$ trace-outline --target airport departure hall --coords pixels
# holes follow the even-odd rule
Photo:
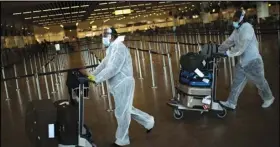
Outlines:
[[[1,146],[6,147],[279,147],[279,60],[280,38],[279,15],[279,1],[176,1],[20,1],[1,1]]]

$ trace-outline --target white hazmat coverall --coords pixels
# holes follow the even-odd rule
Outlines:
[[[260,54],[259,55],[258,42],[254,30],[251,24],[245,22],[239,29],[235,29],[228,39],[224,42],[222,44],[219,48],[219,52],[226,52],[229,57],[233,57],[238,56],[239,58],[239,63],[236,65],[234,74],[233,83],[231,86],[231,91],[227,101],[225,102],[221,102],[221,104],[232,109],[236,109],[238,98],[240,94],[245,86],[248,80],[249,80],[255,84],[259,91],[259,94],[265,103],[261,106],[265,108],[270,106],[274,99],[268,83],[267,82],[264,75],[264,67],[262,58]],[[230,50],[227,50],[232,47],[234,47]]]
[[[131,117],[148,130],[153,128],[154,124],[154,118],[148,114],[137,109],[133,107],[133,99],[134,95],[135,83],[133,75],[133,69],[131,56],[129,50],[122,42],[118,41],[113,41],[107,49],[106,53],[106,57],[104,58],[100,64],[93,73],[95,77],[95,82],[98,83],[108,80],[110,92],[111,92],[114,98],[115,104],[115,116],[117,120],[118,125],[116,133],[116,139],[115,144],[122,146],[130,144],[129,135],[128,137],[129,126],[131,121]]]

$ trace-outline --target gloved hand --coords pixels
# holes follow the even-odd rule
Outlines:
[[[89,75],[88,78],[90,81],[94,82],[95,80],[95,76],[93,75]]]
[[[227,52],[225,52],[224,55],[227,56],[228,56]]]

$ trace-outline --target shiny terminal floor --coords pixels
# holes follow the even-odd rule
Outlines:
[[[228,111],[228,115],[222,119],[217,118],[215,114],[209,113],[200,114],[199,112],[185,111],[183,119],[179,120],[174,119],[172,109],[165,104],[172,96],[169,70],[164,71],[161,55],[153,55],[153,61],[155,77],[155,86],[158,88],[152,88],[152,82],[151,71],[148,53],[143,53],[144,59],[141,55],[141,70],[143,79],[139,78],[139,67],[136,51],[131,50],[131,55],[133,59],[134,73],[136,84],[134,102],[134,106],[154,116],[156,122],[155,127],[151,133],[147,135],[144,128],[132,121],[130,129],[131,147],[211,147],[275,147],[279,146],[279,63],[279,48],[276,35],[262,35],[262,40],[260,45],[260,49],[265,65],[265,74],[268,82],[276,99],[273,105],[266,109],[261,108],[262,101],[254,84],[248,83],[241,94],[239,100],[237,110],[233,111]],[[32,77],[27,80],[24,78],[18,80],[18,91],[15,80],[7,82],[8,95],[10,100],[7,100],[7,96],[4,89],[4,82],[1,80],[1,146],[6,147],[29,147],[30,145],[25,133],[24,118],[26,105],[30,100],[39,99],[36,88],[36,83]],[[108,96],[102,96],[102,86],[91,85],[89,99],[85,99],[85,121],[93,133],[93,138],[96,144],[100,147],[106,147],[114,142],[116,128],[117,124],[114,116],[114,112],[109,111]],[[219,71],[217,91],[217,99],[222,100],[226,100],[230,89],[230,82],[229,69],[222,64]],[[62,80],[59,86],[60,92],[57,92],[56,86],[56,78],[52,77],[54,84],[51,84],[51,77],[47,75],[49,96],[52,100],[65,99],[69,97],[66,89],[65,82],[66,73],[60,76]],[[178,57],[174,53],[171,57],[172,64],[172,69],[175,81],[175,86],[178,82],[179,66]],[[48,96],[44,77],[41,77],[39,84],[42,99],[47,99]],[[55,58],[54,62],[59,62],[63,69],[67,69],[67,54]],[[23,63],[17,66],[17,74],[22,75],[25,74]],[[13,69],[5,71],[6,77],[11,77],[15,74]],[[29,62],[26,63],[28,73],[32,70]],[[126,46],[133,47],[134,43],[126,42]],[[101,51],[96,51],[95,54],[100,56]],[[166,66],[168,66],[168,61],[165,56]],[[36,58],[37,64],[39,64],[39,58]],[[113,97],[111,99],[113,104]]]

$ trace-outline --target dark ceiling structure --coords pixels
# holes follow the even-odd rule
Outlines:
[[[173,1],[163,1],[159,2],[151,1],[121,1],[117,2],[95,1],[55,1],[51,2],[1,2],[1,17],[6,18],[12,18],[15,20],[23,22],[26,24],[39,25],[43,26],[52,25],[66,24],[70,23],[74,23],[85,20],[113,19],[117,19],[119,20],[126,16],[129,16],[133,19],[140,15],[146,15],[147,17],[151,14],[156,13],[167,13],[177,11],[181,14],[186,15],[191,15],[194,13],[199,13],[201,10],[201,2]],[[214,2],[209,2],[207,10],[211,11],[214,8],[220,7],[224,8],[230,5],[240,5],[240,3],[222,2],[212,1]],[[130,9],[133,11],[129,14],[121,15],[114,15],[115,10],[121,10],[123,9]],[[5,20],[1,19],[4,24]]]
[[[133,20],[138,20],[140,16],[143,17],[150,17],[151,15],[168,14],[175,17],[190,17],[190,19],[192,15],[198,15],[202,10],[208,12],[212,12],[213,9],[216,9],[215,13],[219,12],[220,8],[224,9],[231,6],[238,7],[244,7],[245,9],[249,7],[256,7],[256,2],[249,2],[245,1],[241,2],[219,1],[203,2],[206,7],[202,7],[202,2],[189,1],[110,1],[65,1],[33,2],[12,2],[7,1],[5,2],[1,2],[1,30],[4,27],[9,27],[10,29],[17,24],[21,22],[23,30],[28,26],[40,26],[61,25],[74,24],[78,22],[87,20],[91,21],[98,20],[121,20],[125,18],[129,18]],[[116,15],[115,12],[117,10],[125,10],[129,9],[132,11],[129,13],[120,15]]]

